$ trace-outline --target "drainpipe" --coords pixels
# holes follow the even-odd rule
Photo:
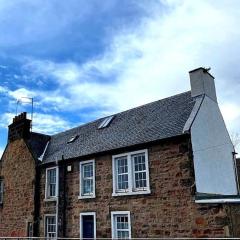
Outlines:
[[[59,211],[59,182],[60,184],[59,178],[59,174],[60,176],[59,171],[59,167],[58,160],[56,160],[57,172],[57,182],[58,180],[57,188],[57,192],[56,207],[56,239],[58,239],[58,227],[59,223],[58,219]]]
[[[34,196],[34,213],[33,230],[33,237],[35,237],[39,236],[39,230],[40,212],[40,179],[40,170],[38,164],[36,164],[36,169],[35,167],[36,174],[35,179]]]
[[[62,231],[63,237],[66,237],[66,170],[67,172],[66,167],[66,163],[64,159],[64,155],[62,155],[63,167],[63,175],[62,179],[63,185],[63,201],[62,205],[63,203],[62,210]]]
[[[235,170],[235,178],[237,186],[237,195],[240,195],[240,188],[239,190],[240,186],[239,183],[238,168],[236,160],[236,155],[239,153],[237,153],[234,151],[233,153],[232,151],[234,164]]]

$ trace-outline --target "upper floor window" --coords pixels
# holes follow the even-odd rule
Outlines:
[[[140,151],[132,152],[113,156],[113,195],[144,194],[150,193],[149,181],[149,177],[148,158],[147,150]]]
[[[94,198],[95,196],[95,161],[93,160],[88,160],[90,161],[86,161],[80,162],[80,194],[79,198]]]
[[[46,199],[53,198],[57,197],[58,189],[58,168],[56,167],[52,167],[54,168],[50,168],[46,169],[46,182],[45,197]]]
[[[45,218],[45,237],[48,239],[56,239],[57,232],[56,215],[46,215]]]
[[[4,203],[3,202],[3,181],[4,180],[0,179],[0,204]]]
[[[117,212],[111,212],[111,216],[112,234],[112,238],[115,239],[130,239],[131,237],[131,229],[130,212],[128,211],[119,211]]]

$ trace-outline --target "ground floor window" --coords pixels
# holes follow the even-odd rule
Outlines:
[[[96,213],[94,212],[86,212],[84,213],[80,213],[80,238],[83,239],[95,239],[96,237]]]
[[[33,237],[33,226],[32,222],[28,222],[27,225],[27,236],[29,237]]]
[[[128,239],[131,238],[131,229],[130,212],[128,211],[119,211],[117,212],[111,212],[112,233],[112,238]]]
[[[45,218],[45,237],[49,239],[51,239],[56,238],[57,234],[56,235],[57,231],[56,220],[56,215],[46,215]]]

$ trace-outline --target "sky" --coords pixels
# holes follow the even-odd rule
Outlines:
[[[211,74],[215,76],[218,101],[229,132],[236,135],[240,132],[240,100],[239,96],[240,88],[240,33],[239,29],[240,9],[240,0],[103,0],[70,0],[66,1],[50,0],[0,0],[0,156],[6,146],[7,138],[7,127],[11,122],[14,115],[23,111],[31,112],[31,104],[23,102],[24,97],[34,98],[33,131],[49,134],[53,134],[90,121],[105,116],[138,106],[159,99],[190,90],[189,71],[198,67],[211,67]],[[18,99],[22,101],[17,105]]]

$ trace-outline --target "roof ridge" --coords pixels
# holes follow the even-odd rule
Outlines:
[[[169,99],[174,98],[178,96],[186,94],[192,91],[189,91],[191,90],[180,93],[167,97],[157,100],[135,107],[122,111],[109,115],[99,118],[96,119],[86,123],[84,123],[81,125],[79,125],[77,126],[63,131],[49,136],[53,137],[51,136],[56,136],[60,134],[65,133],[72,130],[83,127],[98,121],[102,119],[107,118],[107,117],[124,113],[130,111],[147,106],[154,103]]]
[[[49,137],[50,137],[52,136],[47,134],[35,132],[31,132],[31,134],[35,134],[44,136]]]

